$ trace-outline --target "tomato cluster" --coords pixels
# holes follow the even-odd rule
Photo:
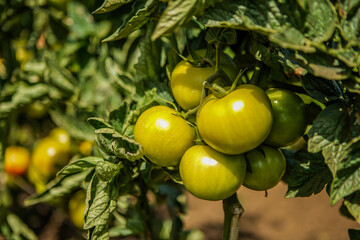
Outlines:
[[[197,108],[195,124],[189,124],[181,115],[171,108],[162,106],[152,107],[141,114],[136,123],[133,137],[143,146],[146,157],[155,164],[163,167],[178,166],[181,178],[186,189],[196,197],[208,200],[221,200],[229,197],[237,191],[242,184],[251,189],[260,191],[270,189],[279,183],[285,171],[286,161],[284,156],[278,147],[285,147],[295,142],[303,135],[307,125],[306,118],[305,106],[301,99],[295,93],[281,89],[270,89],[266,91],[252,84],[243,84],[230,91],[224,96],[220,96],[210,93],[205,99],[201,100],[201,94],[204,81],[216,71],[211,67],[197,67],[190,63],[182,61],[175,67],[171,77],[171,89],[178,104],[185,110]],[[206,144],[201,145],[193,145],[197,131],[199,136]]]

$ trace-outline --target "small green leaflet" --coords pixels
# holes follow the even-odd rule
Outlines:
[[[7,222],[9,225],[14,235],[13,237],[15,238],[16,237],[19,239],[23,239],[21,236],[25,237],[25,239],[30,240],[36,240],[38,239],[34,232],[16,215],[14,214],[8,214],[6,218]]]
[[[344,198],[344,204],[347,208],[349,212],[359,224],[360,222],[360,192],[358,191]]]
[[[84,170],[84,171],[69,175],[63,176],[59,176],[57,177],[48,184],[46,190],[40,194],[36,194],[31,196],[25,200],[25,206],[29,206],[37,204],[43,202],[48,202],[54,199],[56,199],[62,197],[67,194],[71,193],[74,189],[81,187],[82,183],[86,177],[91,171],[92,169],[88,170]]]
[[[120,7],[125,4],[132,2],[134,0],[105,0],[103,4],[91,14],[101,14],[110,12]]]
[[[341,199],[355,192],[360,190],[360,156],[359,152],[360,146],[360,141],[358,140],[351,144],[346,148],[347,157],[341,162],[337,171],[331,187],[330,197],[330,201],[331,205],[335,204]],[[353,201],[359,198],[349,198]],[[352,213],[350,209],[348,210]],[[357,217],[359,218],[360,214]],[[353,196],[357,196],[356,194]]]
[[[313,194],[317,194],[323,190],[325,186],[331,182],[332,178],[331,173],[328,168],[324,161],[323,157],[319,154],[313,154],[305,152],[299,152],[295,153],[295,161],[296,165],[290,175],[288,182],[288,190],[285,196],[286,198],[301,197],[308,197]]]
[[[103,42],[113,41],[121,39],[128,36],[131,33],[140,28],[144,25],[149,21],[151,16],[155,11],[159,5],[160,3],[159,1],[155,0],[143,1],[145,0],[138,0],[133,4],[131,13],[124,19],[122,26],[121,26],[110,36],[103,40]]]
[[[329,1],[316,0],[307,2],[305,12],[298,4],[295,0],[283,2],[271,0],[265,2],[258,0],[252,1],[248,0],[244,1],[237,1],[225,0],[206,10],[204,16],[199,18],[198,21],[208,27],[222,27],[253,31],[267,35],[283,33],[281,38],[283,42],[291,44],[300,44],[298,48],[305,45],[304,38],[317,42],[327,41],[331,36],[335,29],[336,19],[336,14],[334,8]],[[287,34],[283,31],[290,28],[290,32],[298,34]],[[274,36],[273,39],[280,39]]]
[[[100,180],[96,174],[94,174],[87,190],[85,216],[85,222],[84,229],[89,229],[89,239],[109,239],[108,221],[110,214],[114,211],[116,207],[119,194],[119,190],[118,185],[114,182],[105,182]]]
[[[329,167],[334,177],[338,169],[341,161],[345,157],[343,153],[344,145],[349,139],[351,133],[350,120],[347,110],[341,103],[336,103],[326,107],[318,116],[315,120],[312,127],[308,133],[309,138],[308,147],[308,151],[312,153],[316,153],[322,151],[323,156],[325,157],[325,161]]]
[[[20,86],[9,102],[5,102],[5,101],[0,103],[0,118],[4,118],[8,116],[11,112],[24,106],[36,100],[48,95],[49,90],[48,86],[44,84],[38,83],[38,84],[31,86]]]
[[[212,6],[217,2],[221,2],[223,0],[213,0],[209,1],[195,0],[174,0],[172,1],[168,1],[168,5],[162,14],[152,35],[151,40],[155,40],[167,33],[171,32],[184,23],[188,22],[193,16],[198,14],[202,15],[204,11],[207,7]]]

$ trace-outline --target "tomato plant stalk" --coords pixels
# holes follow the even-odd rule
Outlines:
[[[238,239],[239,227],[239,222],[241,217],[244,212],[244,209],[238,199],[236,193],[233,194],[233,195],[228,198],[223,200],[224,222],[223,236],[223,240],[234,240]]]

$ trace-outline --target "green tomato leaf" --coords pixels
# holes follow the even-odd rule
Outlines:
[[[47,202],[61,197],[72,192],[75,189],[81,187],[82,183],[87,176],[91,174],[92,168],[78,173],[64,176],[58,176],[48,184],[45,191],[39,194],[36,194],[31,196],[25,200],[25,206],[29,206],[37,204],[43,202]]]
[[[120,165],[115,164],[105,160],[103,161],[99,161],[96,166],[95,169],[96,174],[100,180],[104,181],[108,181],[112,179],[119,171],[122,166]]]
[[[90,119],[89,117],[87,121],[96,129],[107,128],[112,128],[112,126],[104,120],[105,119],[95,117],[91,117]]]
[[[222,27],[253,31],[266,35],[277,34],[277,36],[270,38],[290,46],[296,46],[297,49],[301,49],[300,46],[305,46],[304,38],[317,42],[322,42],[328,40],[331,36],[335,29],[336,23],[336,14],[335,9],[330,2],[318,0],[312,1],[308,1],[301,8],[297,1],[277,1],[273,0],[264,2],[259,0],[253,1],[235,1],[225,0],[206,10],[204,16],[198,19],[199,22],[208,27]],[[290,29],[293,34],[284,33],[286,29]],[[282,32],[281,38],[277,33]]]
[[[6,219],[13,233],[20,239],[22,239],[21,236],[23,236],[28,240],[36,240],[38,239],[34,232],[16,215],[11,213],[7,215]]]
[[[207,32],[205,38],[205,39],[209,44],[213,44],[217,42],[219,42],[223,44],[230,45],[234,44],[237,42],[237,38],[236,31],[232,29],[220,28],[210,28]]]
[[[308,144],[308,151],[314,153],[322,151],[326,163],[329,167],[334,176],[335,176],[338,169],[342,160],[345,156],[343,149],[344,149],[344,145],[349,139],[351,132],[350,122],[350,118],[345,107],[340,103],[335,103],[325,108],[314,121],[312,128],[308,132],[309,139]]]
[[[99,132],[96,136],[95,141],[102,151],[109,155],[114,155],[114,154],[110,145],[111,145],[111,140],[109,140],[109,138],[104,135],[100,133]]]
[[[134,161],[140,159],[144,155],[144,151],[141,145],[134,140],[122,135],[117,133],[113,135],[113,139],[111,146],[113,152],[117,157],[122,158],[129,159],[127,160]]]
[[[307,197],[313,194],[317,194],[323,190],[326,185],[330,183],[332,179],[332,175],[324,161],[323,157],[319,154],[313,154],[306,152],[300,151],[294,154],[294,158],[297,160],[293,162],[296,164],[291,172],[288,181],[288,190],[284,198],[303,197]]]
[[[131,13],[128,15],[126,19],[124,19],[122,26],[121,26],[110,36],[103,40],[103,42],[107,42],[112,41],[119,40],[126,37],[130,34],[136,30],[140,29],[143,26],[149,21],[151,16],[157,9],[160,4],[160,2],[155,0],[144,0],[140,1],[137,1],[133,4]]]
[[[88,124],[87,120],[89,116],[84,111],[80,111],[78,108],[74,115],[67,114],[63,114],[65,113],[59,108],[55,107],[53,109],[49,110],[49,115],[50,113],[51,118],[56,124],[58,126],[65,129],[71,136],[77,139],[82,140],[88,140],[93,141],[95,136],[94,131],[90,124]]]
[[[115,210],[118,196],[119,192],[118,185],[114,182],[107,182],[100,180],[96,174],[94,174],[90,183],[88,187],[86,199],[87,206],[85,210],[85,220],[84,229],[90,229],[95,228],[96,232],[100,232],[102,236],[105,234],[100,226],[104,226],[107,230],[108,221],[109,217],[113,210]],[[101,229],[101,231],[98,230]]]
[[[9,116],[10,113],[30,103],[47,95],[49,91],[49,87],[48,86],[44,84],[38,83],[38,84],[31,86],[25,86],[23,85],[19,86],[17,90],[12,97],[11,101],[8,102],[4,102],[6,101],[0,103],[0,119]]]
[[[93,14],[102,14],[110,12],[120,7],[125,4],[127,4],[133,1],[134,0],[105,0],[101,6],[92,13]]]
[[[360,14],[360,1],[345,0],[340,2],[340,7],[339,5],[340,11],[339,10],[340,14],[340,22],[342,30],[342,36],[348,41],[353,42],[358,45],[360,44],[360,28],[359,24]]]
[[[84,157],[86,158],[79,159],[75,161],[70,163],[67,165],[57,173],[58,176],[63,175],[68,175],[77,173],[81,172],[90,168],[94,168],[98,163],[104,161],[104,159],[97,157]]]
[[[352,194],[344,198],[344,205],[347,207],[348,211],[354,218],[359,224],[360,222],[360,192],[358,191],[357,191]],[[360,238],[360,235],[359,236]]]
[[[209,6],[214,4],[215,2],[219,2],[219,0],[206,1],[194,0],[175,0],[171,1],[168,1],[168,5],[162,14],[152,35],[151,38],[153,41],[157,39],[163,35],[171,32],[184,23],[188,22],[193,16],[199,13],[202,14],[205,8],[209,7]]]
[[[331,187],[330,197],[330,201],[331,205],[335,204],[341,199],[359,190],[360,190],[360,156],[359,152],[360,146],[360,141],[358,140],[349,144],[346,149],[347,156],[348,157],[342,160],[337,171]]]
[[[320,78],[318,78],[312,75],[308,74],[302,78],[302,85],[304,88],[309,94],[311,96],[319,101],[323,103],[326,103],[332,101],[338,100],[343,98],[341,89],[340,88],[337,82],[333,80],[328,80]]]
[[[93,16],[89,13],[88,9],[82,4],[78,2],[72,1],[69,2],[68,11],[68,16],[72,19],[72,23],[70,26],[71,34],[73,38],[78,39],[85,39],[89,36],[95,34],[94,20]]]
[[[268,47],[263,44],[257,39],[251,39],[250,51],[255,57],[258,61],[262,61],[268,66],[275,69],[285,73],[288,76],[294,75],[294,74],[302,76],[306,74],[307,70],[302,67],[291,58],[290,59],[291,54],[290,50],[278,48]]]
[[[89,240],[109,240],[109,229],[108,225],[100,225],[96,226],[92,229],[88,231],[90,233],[87,235],[91,236],[89,238]]]
[[[112,58],[108,57],[105,61],[105,69],[109,79],[113,82],[116,87],[117,91],[121,92],[124,95],[131,95],[135,93],[136,91],[136,87],[134,84],[134,78],[131,76],[125,75],[128,73],[126,73],[119,68],[119,63],[114,61]],[[132,54],[130,53],[132,52],[128,52],[125,57],[127,57]],[[125,55],[122,51],[121,55]]]
[[[128,103],[129,102],[123,102],[119,108],[112,111],[109,115],[109,121],[115,130],[120,133],[123,133],[125,129],[123,129],[124,125],[126,125],[130,111],[130,107]]]
[[[144,92],[145,84],[148,82],[159,82],[161,79],[161,69],[160,65],[161,57],[161,43],[159,40],[155,41],[150,41],[150,35],[153,29],[153,24],[149,24],[146,30],[146,34],[141,40],[139,44],[139,49],[141,53],[138,59],[138,63],[134,67],[136,71],[135,79],[137,86],[137,93],[141,96]]]
[[[315,53],[311,54],[296,52],[292,57],[296,60],[298,64],[307,70],[315,76],[320,77],[331,80],[342,80],[346,79],[350,76],[351,72],[351,66],[355,66],[356,62],[351,62],[351,60],[344,59],[338,54],[342,55],[338,52],[333,53],[335,56],[330,55],[331,49],[323,49],[323,52],[319,51]],[[354,57],[352,61],[356,61]],[[343,60],[345,61],[339,61],[339,59]]]

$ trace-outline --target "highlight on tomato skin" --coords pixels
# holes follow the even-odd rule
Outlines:
[[[36,145],[32,153],[31,160],[31,164],[39,174],[45,178],[48,178],[53,175],[64,166],[67,164],[70,159],[70,152],[67,144],[62,143],[58,141],[54,138],[49,136],[40,140]]]
[[[25,174],[29,166],[30,162],[30,152],[26,148],[19,146],[10,146],[5,149],[4,167],[5,171],[6,172],[13,175],[21,175]]]
[[[272,188],[276,186],[280,181],[285,172],[286,168],[286,160],[280,149],[275,148],[270,146],[262,145],[257,148],[249,152],[245,153],[245,157],[247,161],[249,171],[247,171],[243,184],[247,188],[258,191],[264,191]]]
[[[209,96],[209,100],[204,103],[197,112],[196,122],[200,135],[209,146],[222,153],[234,155],[243,153],[252,150],[261,144],[266,138],[270,132],[273,121],[273,115],[270,101],[265,92],[260,88],[251,84],[243,84],[233,91],[221,98],[217,98]]]
[[[244,155],[227,155],[219,152],[206,145],[195,145],[188,149],[182,157],[179,167],[180,174],[185,188],[194,196],[201,199],[214,201],[226,199],[236,192],[242,184],[246,173],[246,164]]]
[[[134,139],[142,145],[146,156],[150,161],[159,166],[177,166],[184,152],[194,144],[195,132],[194,130],[184,119],[177,115],[175,110],[165,106],[155,106],[148,109],[140,115],[135,125],[134,132]]]

